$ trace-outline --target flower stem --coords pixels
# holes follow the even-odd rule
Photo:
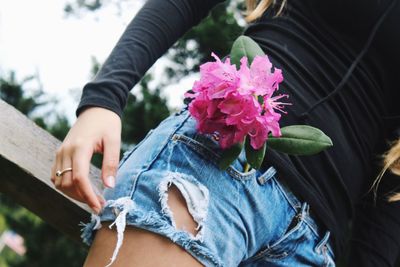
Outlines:
[[[249,165],[246,161],[244,168],[244,172],[248,172],[248,171],[250,168],[250,163]]]

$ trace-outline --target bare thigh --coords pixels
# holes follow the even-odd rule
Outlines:
[[[124,235],[124,240],[116,260],[111,266],[117,267],[121,266],[128,267],[138,266],[143,267],[158,266],[195,267],[204,266],[181,247],[172,242],[171,240],[161,235],[142,229],[131,226],[127,226]],[[108,265],[117,240],[117,232],[113,229],[109,229],[108,226],[111,222],[103,222],[103,227],[98,230],[90,249],[84,265],[86,267],[96,267]],[[185,229],[193,234],[197,232],[195,222],[187,209],[186,203],[180,192],[174,185],[169,188],[168,204],[173,213],[177,227],[181,229]]]

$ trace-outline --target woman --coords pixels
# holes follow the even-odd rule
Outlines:
[[[119,161],[121,117],[129,91],[155,61],[184,33],[203,19],[220,0],[148,0],[127,28],[94,80],[85,85],[76,114],[78,118],[59,149],[52,172],[52,179],[58,189],[78,200],[88,203],[96,213],[83,230],[83,238],[91,247],[85,266],[103,266],[110,263],[115,266],[335,266],[334,262],[345,261],[348,266],[393,266],[399,250],[400,238],[400,207],[398,202],[388,202],[387,196],[395,192],[399,183],[391,170],[384,173],[375,196],[369,189],[382,168],[379,158],[387,149],[387,140],[397,140],[399,106],[394,101],[398,95],[395,61],[400,59],[398,30],[400,7],[396,0],[331,0],[323,1],[311,0],[280,2],[247,0],[249,26],[242,32],[259,44],[276,67],[282,69],[285,79],[280,88],[290,95],[291,103],[281,121],[281,126],[304,123],[320,128],[332,139],[335,146],[316,155],[304,157],[290,156],[267,149],[265,162],[259,170],[243,171],[243,154],[224,172],[215,167],[221,151],[215,136],[196,134],[194,121],[186,107],[167,118]],[[94,193],[88,178],[89,163],[93,152],[103,152],[102,178],[107,188],[104,193],[105,202]],[[395,171],[400,149],[392,149],[386,158],[385,167]],[[65,170],[61,176],[55,176],[56,170]]]

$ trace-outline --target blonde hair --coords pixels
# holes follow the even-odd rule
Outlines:
[[[266,10],[272,5],[276,3],[276,0],[246,0],[246,8],[245,19],[248,23],[253,21],[260,17],[264,12]],[[282,0],[282,2],[275,16],[279,16],[282,12],[287,0]]]
[[[376,199],[376,193],[378,185],[382,178],[385,172],[388,170],[394,174],[400,176],[400,139],[393,141],[390,145],[390,149],[382,155],[383,157],[383,167],[381,171],[378,176],[373,183],[370,190],[374,187],[374,194],[375,198],[373,199]],[[392,193],[387,199],[388,202],[400,201],[400,193]]]

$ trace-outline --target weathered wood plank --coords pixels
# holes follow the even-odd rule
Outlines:
[[[89,216],[90,208],[86,205],[72,199],[63,194],[54,187],[50,179],[51,168],[55,159],[56,149],[62,144],[59,140],[38,126],[26,116],[2,100],[0,100],[0,192],[4,193],[39,216],[44,220],[73,239],[80,242],[80,228],[78,225],[80,221],[88,222]],[[100,176],[100,170],[92,165],[90,169],[90,177],[93,179]]]

